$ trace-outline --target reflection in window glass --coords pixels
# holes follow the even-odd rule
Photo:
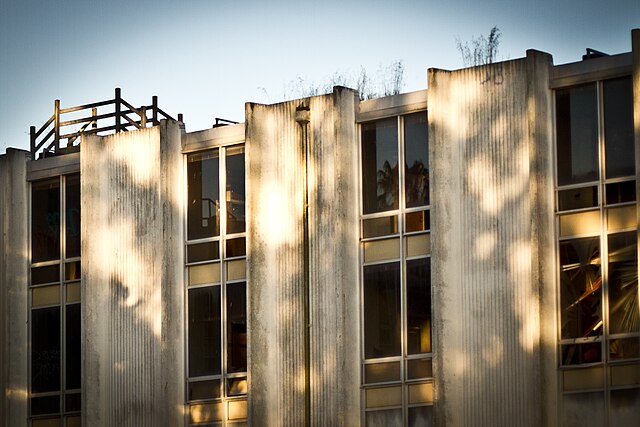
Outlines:
[[[187,172],[188,176],[188,240],[218,236],[220,231],[220,217],[219,212],[220,208],[219,193],[219,160],[218,149],[202,153],[190,154],[188,158]]]
[[[601,335],[602,329],[601,288],[602,284],[599,237],[568,240],[560,242],[561,288],[561,304],[562,338],[580,338],[590,336]]]
[[[362,162],[363,210],[365,214],[385,211],[398,208],[399,181],[398,176],[398,146],[397,121],[396,117],[363,124],[362,128]]]
[[[408,427],[428,427],[433,426],[433,406],[422,406],[420,407],[415,407],[409,408],[408,412],[409,420]]]
[[[50,180],[33,182],[32,187],[32,262],[36,262],[59,259],[60,257],[60,191],[59,178],[55,178]]]
[[[377,427],[402,426],[402,409],[392,409],[388,410],[370,411],[365,413],[365,421],[366,427]]]
[[[32,309],[31,351],[31,389],[33,393],[56,391],[60,391],[60,307],[49,307],[51,308],[36,309]]]
[[[623,233],[608,235],[608,241],[609,281],[608,285],[609,299],[609,311],[610,321],[609,330],[610,334],[640,332],[640,326],[638,320],[639,307],[638,296],[637,233],[634,231]]]
[[[404,116],[404,124],[405,170],[405,187],[406,207],[410,208],[420,206],[425,206],[429,204],[429,172],[428,137],[427,114],[424,112]]]
[[[68,258],[80,256],[80,178],[79,174],[66,176],[65,201],[66,227],[66,250],[65,257]]]
[[[244,146],[227,148],[226,153],[226,198],[227,220],[227,234],[245,232],[245,176],[244,153]]]
[[[606,185],[606,202],[608,205],[613,204],[631,202],[636,200],[636,192],[635,181],[626,181],[622,182],[612,183]]]
[[[607,178],[635,175],[635,169],[633,117],[632,83],[630,77],[615,79],[603,81],[604,119],[606,166],[605,171]]]
[[[594,343],[562,345],[562,365],[568,365],[583,364],[600,362],[602,360],[601,353],[601,342],[592,342]]]
[[[424,259],[411,260],[407,261],[407,294],[406,298],[407,308],[407,348],[408,354],[427,353],[431,352],[431,301],[430,278],[430,258],[422,258]]]
[[[556,91],[557,152],[558,185],[564,185],[597,180],[598,176],[597,100],[595,83]]]
[[[242,372],[246,371],[247,365],[247,334],[246,311],[246,287],[244,282],[227,285],[227,352],[227,372]]]
[[[221,343],[220,291],[219,285],[212,287],[189,289],[188,296],[189,320],[188,326],[189,330],[189,377],[220,374],[221,355],[220,351]]]
[[[400,355],[400,264],[396,262],[364,267],[364,297],[365,359]]]

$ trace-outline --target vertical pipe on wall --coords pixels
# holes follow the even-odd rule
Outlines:
[[[310,111],[308,106],[300,105],[296,110],[296,114],[295,118],[301,129],[301,145],[302,165],[304,169],[303,180],[303,255],[303,271],[304,315],[304,384],[305,388],[304,392],[305,402],[305,426],[309,427],[311,423],[310,380],[310,334],[309,277],[310,272],[309,251],[309,220],[308,209],[309,205],[308,188],[308,124],[310,120]]]

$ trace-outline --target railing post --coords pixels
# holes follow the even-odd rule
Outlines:
[[[146,128],[146,119],[147,121],[146,114],[146,108],[143,106],[141,106],[140,111],[140,115],[141,119],[140,120],[140,127],[142,128]]]
[[[97,107],[93,107],[92,110],[92,119],[93,117],[92,124],[92,129],[97,129],[97,119],[94,118],[97,116]]]
[[[152,98],[152,110],[153,122],[153,126],[158,125],[158,100],[157,96],[154,95]]]
[[[116,133],[120,132],[121,107],[121,89],[119,88],[115,88],[115,131]]]
[[[30,126],[30,143],[32,158],[34,160],[36,160],[36,152],[35,154],[36,140],[35,142],[36,137],[35,136],[36,130],[35,126]]]
[[[56,99],[54,102],[54,133],[55,151],[58,152],[60,148],[60,100]]]

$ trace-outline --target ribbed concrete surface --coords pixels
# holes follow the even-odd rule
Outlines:
[[[334,94],[301,101],[294,101],[270,106],[247,104],[246,127],[248,204],[249,346],[249,400],[250,422],[259,425],[303,426],[305,409],[304,390],[305,366],[304,360],[303,225],[304,175],[300,125],[295,120],[295,109],[304,101],[310,108],[309,140],[310,144],[309,169],[310,255],[311,355],[311,425],[352,425],[358,422],[357,283],[357,233],[355,163],[356,148],[353,92],[338,88]]]
[[[167,167],[171,162],[165,153],[175,151],[173,165],[180,165],[179,134],[173,126],[173,144],[162,156],[160,126],[135,132],[118,134],[106,137],[85,137],[82,142],[81,162],[82,256],[84,299],[83,303],[84,365],[84,424],[120,427],[174,425],[183,419],[175,397],[167,395],[162,382],[182,384],[181,360],[166,361],[163,367],[161,355],[163,342],[170,342],[172,347],[179,343],[167,328],[167,302],[162,296],[168,286],[181,287],[182,283],[164,264],[170,260],[180,270],[182,250],[178,215],[179,201],[172,186],[180,184],[180,167]],[[181,311],[177,310],[173,321],[182,327]],[[165,241],[165,226],[168,234],[176,232],[175,240]],[[174,292],[175,304],[180,305],[182,292]],[[164,382],[163,375],[176,376]],[[171,144],[164,134],[163,144]],[[169,178],[178,182],[167,185]],[[181,353],[177,348],[169,352]]]
[[[5,155],[0,155],[0,311],[0,391],[0,426],[12,426],[27,425],[27,367],[28,289],[28,221],[28,183],[26,177],[26,165],[28,153],[20,150],[8,149]]]
[[[537,239],[532,232],[531,166],[534,162],[529,118],[530,84],[527,59],[453,72],[430,70],[429,80],[430,153],[432,177],[432,275],[434,294],[436,416],[439,425],[536,426],[541,424],[540,402],[541,396],[539,297],[538,271],[532,271],[532,261],[539,253]]]

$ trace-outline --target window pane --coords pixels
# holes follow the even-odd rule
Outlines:
[[[220,380],[216,379],[216,380],[201,381],[195,382],[189,382],[188,387],[188,400],[198,400],[220,398]]]
[[[427,353],[431,352],[431,299],[430,276],[430,258],[409,260],[406,267],[407,279],[407,348],[408,354]]]
[[[640,332],[638,315],[639,311],[638,293],[637,233],[635,231],[610,235],[608,236],[609,264],[609,332],[613,334],[618,333]]]
[[[49,260],[59,259],[60,255],[60,195],[59,178],[49,180],[34,182],[32,185],[32,262],[37,262]]]
[[[624,182],[614,183],[606,185],[606,203],[611,204],[631,202],[636,200],[636,192],[635,181],[626,181]]]
[[[65,412],[71,412],[80,411],[81,409],[81,394],[79,393],[74,393],[72,394],[66,394],[65,397]]]
[[[558,90],[556,94],[557,150],[558,184],[563,185],[591,181],[598,179],[597,103],[596,84],[589,84],[568,89]]]
[[[220,228],[219,224],[220,220],[219,211],[220,207],[219,194],[219,166],[218,149],[205,152],[188,155],[188,164],[187,168],[188,176],[188,240],[215,236],[219,235]]]
[[[364,267],[364,313],[365,343],[365,359],[400,355],[400,264],[395,262],[385,264],[368,266]]]
[[[60,398],[59,394],[54,396],[37,397],[31,399],[31,415],[37,415],[54,414],[60,412]]]
[[[577,188],[560,191],[558,191],[558,210],[561,211],[594,207],[598,205],[598,186],[590,186],[588,187]]]
[[[246,238],[239,238],[237,239],[227,240],[226,243],[226,248],[225,246],[226,252],[225,257],[228,258],[242,256],[246,255]]]
[[[227,284],[227,342],[227,372],[245,372],[247,368],[247,333],[246,310],[246,288],[245,283]]]
[[[213,286],[204,288],[190,289],[188,293],[189,326],[189,377],[220,374],[221,362],[221,329],[220,306],[220,286]]]
[[[433,420],[433,406],[423,406],[421,407],[415,407],[409,408],[408,412],[409,420],[408,427],[429,427],[434,425]]]
[[[599,238],[590,238],[576,239],[560,242],[561,288],[561,304],[562,338],[578,338],[602,334],[601,292],[602,278],[601,274]]]
[[[618,79],[606,80],[603,84],[604,112],[605,148],[606,160],[606,174],[607,178],[635,175],[634,141],[633,118],[632,84],[630,76]]]
[[[226,185],[227,233],[235,233],[244,232],[245,228],[245,175],[244,152],[244,146],[227,148],[226,167]]]
[[[362,168],[363,210],[365,214],[384,211],[398,208],[399,183],[398,178],[398,161],[397,120],[395,117],[374,122],[362,124]]]
[[[33,285],[51,283],[55,282],[59,282],[60,278],[60,266],[57,262],[57,264],[41,267],[36,267],[31,269],[31,284]]]
[[[74,174],[66,177],[65,207],[66,211],[66,257],[68,258],[80,256],[80,222],[81,218],[80,211],[80,178],[79,174]]]
[[[383,236],[397,234],[398,232],[398,218],[396,214],[392,216],[379,218],[368,219],[362,220],[362,230],[363,238],[370,238]]]
[[[43,392],[56,391],[60,390],[60,307],[50,307],[52,308],[36,309],[32,310],[32,328],[31,332],[32,336],[32,358],[31,362],[32,392],[36,393]]]
[[[594,363],[602,361],[602,348],[600,342],[595,342],[593,343],[562,345],[562,365],[568,365],[583,364]]]
[[[187,262],[191,263],[211,260],[215,260],[219,259],[219,244],[218,240],[213,242],[208,242],[196,244],[192,244],[187,246]]]
[[[392,409],[390,410],[375,411],[365,412],[365,423],[366,427],[377,427],[402,426],[402,409]]]
[[[420,112],[404,116],[405,156],[405,186],[406,206],[410,207],[429,205],[429,167],[427,112]]]
[[[66,389],[76,389],[81,387],[81,321],[80,304],[72,304],[66,306],[66,322],[65,326],[66,332]]]

